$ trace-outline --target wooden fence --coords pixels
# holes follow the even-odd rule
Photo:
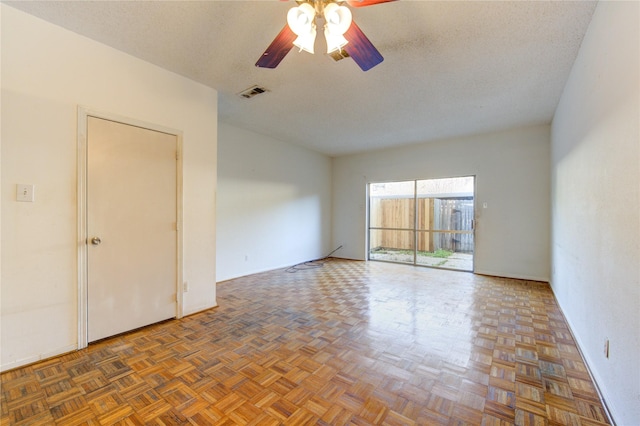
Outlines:
[[[378,248],[408,250],[413,250],[415,242],[414,226],[417,226],[418,236],[418,251],[427,251],[431,252],[441,249],[457,252],[468,253],[473,252],[473,224],[474,212],[473,199],[469,197],[440,199],[436,198],[383,198],[371,197],[370,202],[370,227],[384,229],[372,229],[370,233],[370,249]],[[418,217],[417,224],[415,220],[416,210],[414,206],[416,201]]]

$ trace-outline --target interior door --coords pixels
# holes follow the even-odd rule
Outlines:
[[[87,333],[89,342],[97,340],[176,316],[177,245],[176,217],[177,213],[177,136],[100,118],[88,117],[87,122],[87,289]]]

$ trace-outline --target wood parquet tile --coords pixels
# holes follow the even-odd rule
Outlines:
[[[1,425],[458,425],[608,425],[607,415],[548,284],[383,263],[333,260],[321,267],[290,273],[279,270],[236,279],[217,285],[219,307],[179,320],[168,321],[93,344],[89,348],[1,374]]]

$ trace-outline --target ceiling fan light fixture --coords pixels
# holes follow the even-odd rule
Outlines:
[[[314,26],[309,34],[301,35],[300,34],[292,44],[302,50],[306,51],[314,55],[314,47],[316,36],[316,30]]]
[[[304,3],[299,6],[291,8],[287,15],[287,23],[291,30],[298,36],[293,44],[301,50],[307,51],[310,53],[314,53],[314,46],[316,35],[315,14],[316,16],[315,8],[308,3]]]
[[[346,38],[342,35],[350,28],[352,21],[351,11],[346,7],[340,6],[336,3],[329,3],[324,7],[323,14],[326,22],[324,30],[325,36],[327,43],[327,53],[341,50],[348,42]]]
[[[343,35],[332,35],[325,27],[325,35],[327,46],[327,53],[330,54],[336,51],[340,51],[348,42]]]
[[[350,27],[352,20],[352,15],[350,10],[344,6],[340,6],[336,3],[329,3],[324,8],[323,13],[327,26],[332,34],[344,34]]]

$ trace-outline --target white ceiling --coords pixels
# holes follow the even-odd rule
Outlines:
[[[334,156],[382,148],[550,122],[596,4],[591,1],[400,1],[352,9],[354,19],[385,58],[384,62],[365,73],[350,59],[335,62],[321,52],[326,48],[319,29],[315,56],[293,49],[275,70],[258,68],[253,65],[286,22],[286,11],[296,3],[273,0],[251,1],[4,1],[14,7],[214,88],[219,92],[219,120],[234,125]],[[255,84],[267,87],[271,92],[246,100],[236,94]]]

